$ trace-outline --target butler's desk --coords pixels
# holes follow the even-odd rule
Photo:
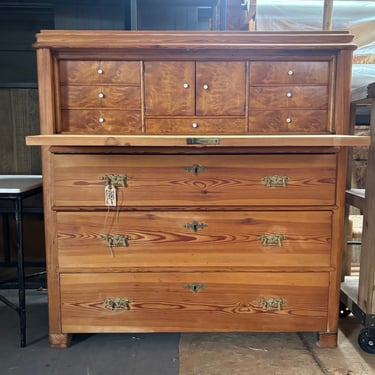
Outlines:
[[[347,135],[353,38],[348,33],[150,32],[72,31],[54,30],[38,33],[36,43],[39,77],[41,135],[26,138],[28,145],[42,145],[45,198],[50,340],[53,346],[67,346],[71,334],[80,332],[317,331],[321,346],[336,346],[337,332],[347,147],[368,144],[369,138]]]

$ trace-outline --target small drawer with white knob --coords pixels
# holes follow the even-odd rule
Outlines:
[[[59,60],[59,76],[61,84],[93,84],[97,83],[118,84],[140,85],[141,78],[140,71],[140,61],[93,61],[63,60]]]
[[[63,133],[86,134],[139,134],[142,130],[142,123],[140,110],[136,111],[114,110],[105,109],[101,110],[97,109],[88,110],[72,109],[61,111],[61,117],[59,129],[59,132]]]
[[[273,109],[277,108],[281,109],[286,108],[299,108],[308,109],[312,108],[319,109],[328,109],[328,86],[251,86],[249,92],[249,109],[262,109],[266,110],[271,108]]]
[[[141,92],[140,87],[134,86],[112,86],[62,85],[60,91],[61,109],[76,108],[94,109],[101,108],[110,108],[128,110],[141,110]]]
[[[228,119],[220,118],[197,118],[166,118],[162,119],[156,118],[147,118],[145,121],[146,134],[242,134],[246,132],[245,118],[226,118]]]
[[[314,84],[327,85],[329,84],[330,70],[330,61],[291,61],[259,61],[250,63],[249,74],[249,86],[259,84]]]
[[[324,134],[331,133],[329,114],[328,110],[310,109],[289,109],[285,110],[251,110],[249,116],[249,131],[259,133],[318,133]]]

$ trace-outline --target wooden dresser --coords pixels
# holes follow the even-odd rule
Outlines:
[[[369,145],[369,138],[347,135],[351,73],[352,36],[346,33],[150,32],[86,31],[54,31],[39,32],[36,43],[39,81],[41,135],[28,137],[28,145],[42,145],[48,278],[50,341],[52,346],[66,347],[72,333],[101,332],[313,331],[318,333],[320,346],[335,347],[337,338],[342,231],[347,147],[357,145]]]

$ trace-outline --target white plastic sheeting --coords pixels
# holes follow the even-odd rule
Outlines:
[[[257,0],[256,5],[256,31],[313,31],[322,30],[323,24],[324,0]],[[354,1],[346,0],[333,0],[332,30],[349,30],[354,36],[354,42],[358,47],[354,52],[355,55],[362,56],[366,55],[375,56],[375,0],[371,1],[359,0]],[[375,64],[354,64],[352,84],[353,88],[364,86],[375,81]],[[250,0],[246,0],[247,4],[250,5]]]
[[[353,64],[352,69],[352,89],[356,89],[357,88],[366,86],[370,83],[375,82],[375,64]]]

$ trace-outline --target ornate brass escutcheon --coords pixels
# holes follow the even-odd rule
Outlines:
[[[207,288],[205,284],[201,284],[194,282],[192,284],[188,284],[184,286],[184,288],[190,290],[194,293],[197,293],[199,290]]]
[[[183,226],[187,229],[190,229],[196,232],[200,229],[203,229],[207,227],[207,224],[203,223],[200,223],[196,221],[191,222],[193,223],[188,223]]]
[[[128,247],[129,245],[128,241],[132,239],[131,238],[129,235],[121,235],[115,234],[117,235],[107,235],[103,236],[104,239],[107,243],[108,247],[112,248],[113,247]]]
[[[130,310],[130,305],[132,301],[128,298],[106,298],[104,301],[105,307],[106,309],[114,311],[125,310]]]
[[[194,165],[187,167],[185,167],[185,171],[186,169],[189,173],[190,172],[194,173],[195,176],[198,176],[199,173],[202,172],[206,171],[207,169],[206,167],[198,165],[199,164],[194,164]]]
[[[267,310],[268,311],[272,310],[276,310],[280,311],[285,303],[286,303],[286,300],[272,297],[268,298],[261,298],[260,297],[259,302],[261,305],[263,310]]]
[[[285,176],[274,175],[272,176],[266,176],[262,179],[265,183],[266,187],[287,187],[287,182],[289,179],[289,177]]]
[[[105,185],[111,185],[115,187],[128,187],[127,182],[129,178],[127,175],[111,174],[113,175],[105,175],[100,178],[105,181]]]
[[[269,234],[263,234],[258,237],[261,240],[262,246],[266,247],[269,246],[275,246],[282,247],[283,245],[283,240],[285,240],[287,236],[278,234],[272,233]]]

